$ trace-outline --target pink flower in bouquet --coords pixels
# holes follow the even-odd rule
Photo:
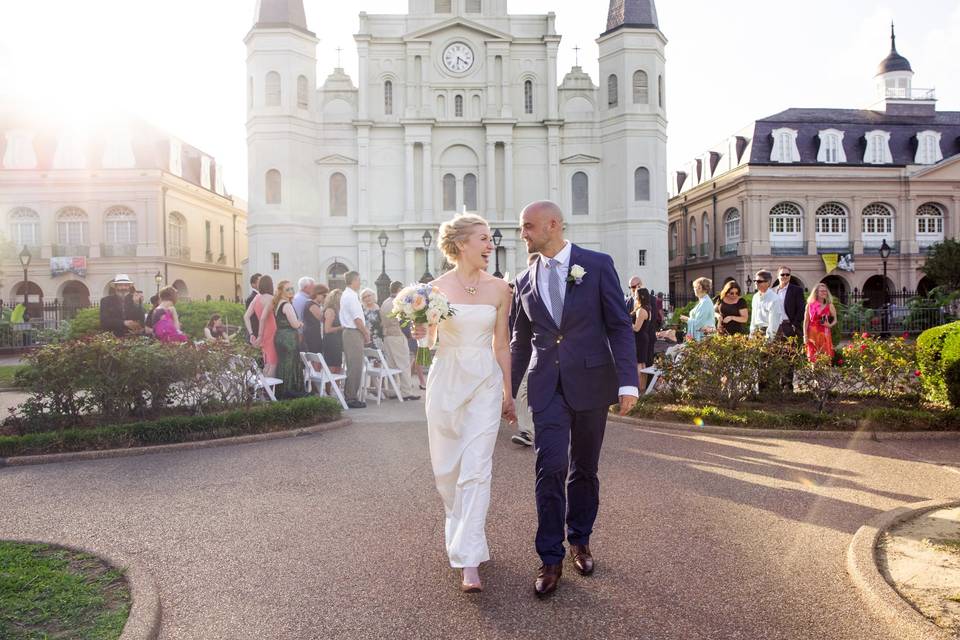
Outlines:
[[[427,301],[425,297],[421,295],[417,294],[414,298],[412,306],[415,311],[419,311],[424,309],[427,305]]]

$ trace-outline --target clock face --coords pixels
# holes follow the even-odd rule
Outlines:
[[[447,69],[456,73],[463,73],[470,69],[474,62],[474,54],[471,48],[463,43],[457,42],[448,46],[443,53],[443,62]]]

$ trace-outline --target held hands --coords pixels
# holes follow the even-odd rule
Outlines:
[[[515,405],[514,399],[505,393],[502,406],[502,417],[510,424],[515,424],[517,420]]]
[[[634,396],[628,395],[620,395],[620,406],[619,415],[624,416],[628,414],[634,407],[637,404],[638,398]]]

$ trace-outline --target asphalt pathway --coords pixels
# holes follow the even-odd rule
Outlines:
[[[59,538],[135,556],[155,575],[162,595],[162,639],[377,638],[509,638],[780,639],[895,640],[884,624],[870,616],[844,570],[844,552],[855,530],[872,516],[905,503],[960,496],[960,456],[956,442],[847,443],[832,440],[796,441],[718,436],[609,424],[601,465],[602,505],[592,545],[599,566],[594,576],[582,579],[567,564],[559,592],[548,601],[536,601],[531,590],[537,564],[534,549],[533,452],[511,444],[505,427],[497,446],[488,532],[493,559],[481,569],[487,591],[470,597],[457,592],[457,575],[446,565],[442,539],[442,507],[432,483],[421,403],[390,404],[350,413],[355,425],[322,434],[256,444],[119,459],[0,469],[0,536]]]

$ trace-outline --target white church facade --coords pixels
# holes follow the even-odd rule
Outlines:
[[[247,44],[249,207],[249,270],[286,278],[310,275],[336,286],[346,269],[359,270],[365,283],[372,283],[381,272],[381,244],[386,242],[386,274],[409,283],[445,267],[435,239],[438,224],[464,210],[484,215],[503,236],[498,252],[500,272],[513,275],[526,266],[526,252],[517,229],[520,208],[531,200],[550,199],[560,203],[566,214],[568,238],[583,246],[611,253],[624,280],[636,273],[653,289],[665,290],[668,278],[665,67],[665,38],[659,29],[654,0],[611,0],[606,28],[598,38],[600,87],[577,66],[558,82],[557,57],[561,36],[555,31],[555,15],[509,15],[506,0],[410,0],[407,15],[361,15],[355,36],[360,66],[356,83],[339,68],[318,83],[316,35],[308,29],[302,0],[259,0]]]

